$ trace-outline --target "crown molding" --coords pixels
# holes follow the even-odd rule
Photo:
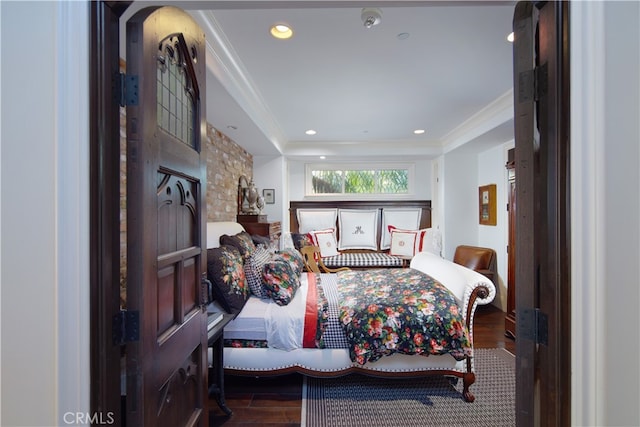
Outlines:
[[[513,96],[513,89],[510,89],[504,93],[442,138],[442,146],[444,154],[451,151],[471,141],[508,121],[513,119],[514,115]]]
[[[206,62],[207,68],[243,110],[269,142],[282,154],[293,155],[310,152],[303,141],[288,141],[285,135],[241,60],[212,12],[208,10],[198,10],[191,13],[205,33],[206,45]],[[435,156],[449,152],[473,140],[512,119],[513,119],[513,90],[510,89],[450,132],[437,142],[404,142],[385,141],[384,146],[393,145],[401,153]],[[362,143],[345,141],[337,143],[324,141],[322,144],[327,151],[333,151],[332,146],[340,146],[342,150],[351,145],[346,151],[353,154],[362,150]],[[375,143],[368,142],[367,151],[383,152],[383,146],[375,147]]]
[[[245,112],[265,136],[268,141],[281,153],[287,142],[286,138],[251,77],[211,11],[202,10],[191,13],[205,33],[206,47],[206,64],[207,68]]]
[[[393,146],[393,156],[421,156],[433,158],[443,154],[442,147],[438,144],[422,141],[383,141],[355,142],[343,141],[339,142],[331,141],[323,141],[298,141],[292,142],[287,145],[286,156],[347,156],[352,157],[375,156],[381,156],[385,157],[389,156],[389,148]]]

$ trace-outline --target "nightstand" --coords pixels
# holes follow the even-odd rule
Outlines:
[[[209,368],[208,383],[208,390],[209,398],[214,397],[219,406],[228,416],[233,413],[226,405],[224,393],[224,375],[223,352],[223,337],[224,327],[233,319],[234,315],[225,313],[222,320],[215,324],[212,328],[208,330],[208,345],[212,350],[212,363]],[[211,314],[208,319],[213,319]]]
[[[279,240],[281,233],[281,221],[267,222],[252,222],[238,221],[250,235],[258,235],[268,237],[273,243]]]

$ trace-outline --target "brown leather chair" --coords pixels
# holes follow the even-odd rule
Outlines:
[[[453,262],[464,266],[480,273],[484,275],[488,278],[495,284],[498,276],[497,273],[497,256],[495,250],[488,248],[464,245],[461,245],[457,247],[454,255]]]

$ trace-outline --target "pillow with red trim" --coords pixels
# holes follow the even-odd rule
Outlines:
[[[380,249],[385,250],[389,249],[391,240],[390,232],[387,226],[391,225],[404,230],[416,230],[420,228],[420,222],[422,210],[419,208],[382,208],[382,236],[380,244]]]
[[[422,250],[422,244],[426,229],[418,230],[402,230],[390,225],[388,227],[391,237],[391,243],[389,253],[390,255],[399,256],[411,257]]]
[[[320,250],[321,257],[335,256],[339,254],[337,249],[337,245],[335,235],[335,231],[332,227],[328,229],[310,231],[309,234],[315,246],[319,246]]]

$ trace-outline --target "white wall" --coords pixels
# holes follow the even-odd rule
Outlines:
[[[444,206],[443,233],[445,235],[443,251],[443,257],[452,260],[457,245],[477,245],[478,231],[478,163],[476,150],[465,145],[449,152],[444,157],[444,190],[443,194]]]
[[[636,23],[640,20],[640,2],[572,2],[571,7],[571,171],[572,265],[571,312],[572,422],[576,425],[623,426],[640,426],[640,362],[640,318],[637,313],[640,302],[640,178],[638,167],[640,157],[640,32]]]
[[[614,349],[624,342],[625,351],[608,351],[604,353],[607,370],[606,381],[603,385],[604,415],[609,423],[640,425],[640,406],[637,401],[640,396],[640,322],[637,313],[640,301],[640,193],[639,161],[640,157],[640,60],[640,32],[637,24],[640,18],[640,3],[611,2],[605,6],[606,54],[605,135],[606,147],[604,165],[605,198],[600,201],[607,207],[604,223],[606,230],[605,244],[607,251],[602,260],[607,273],[605,280],[607,291],[603,296],[604,314],[607,320],[602,341],[603,348]],[[632,319],[636,320],[631,326],[636,335],[628,341],[626,332],[620,330],[620,326]],[[627,393],[619,395],[624,389]]]
[[[2,390],[1,425],[21,426],[63,425],[65,412],[86,413],[89,409],[89,336],[88,129],[88,4],[84,2],[1,2],[0,6],[2,67],[1,190],[1,270],[2,343],[1,356]]]
[[[267,215],[269,221],[282,221],[289,216],[285,212],[288,207],[288,189],[286,185],[287,179],[286,175],[287,167],[284,157],[273,157],[255,156],[253,159],[253,179],[261,194],[264,189],[275,189],[275,204],[266,204],[262,212]]]
[[[431,160],[407,158],[403,160],[394,159],[393,161],[404,162],[411,162],[415,163],[415,168],[416,184],[415,194],[407,196],[407,199],[416,200],[430,200],[431,196]],[[297,201],[305,200],[305,189],[304,185],[305,173],[305,166],[306,162],[297,160],[289,160],[289,188],[290,200]],[[366,161],[362,163],[366,164]]]
[[[508,239],[508,227],[506,211],[507,197],[507,175],[505,166],[507,161],[507,150],[515,145],[513,141],[502,143],[497,141],[494,146],[488,148],[485,144],[478,146],[471,142],[447,153],[443,156],[444,170],[444,211],[443,220],[444,247],[443,256],[448,259],[452,259],[457,245],[469,245],[493,248],[496,252],[498,273],[496,299],[491,303],[506,312],[507,286],[507,265],[506,246]],[[478,186],[496,184],[497,212],[497,226],[480,225],[478,215]]]
[[[508,200],[508,177],[506,167],[507,159],[507,150],[514,147],[514,141],[500,145],[478,154],[478,186],[496,183],[497,217],[497,226],[478,225],[478,234],[477,241],[479,246],[492,248],[496,250],[498,275],[497,286],[497,294],[493,304],[506,312],[507,304],[507,257],[506,242],[508,242],[508,217],[506,208]]]

